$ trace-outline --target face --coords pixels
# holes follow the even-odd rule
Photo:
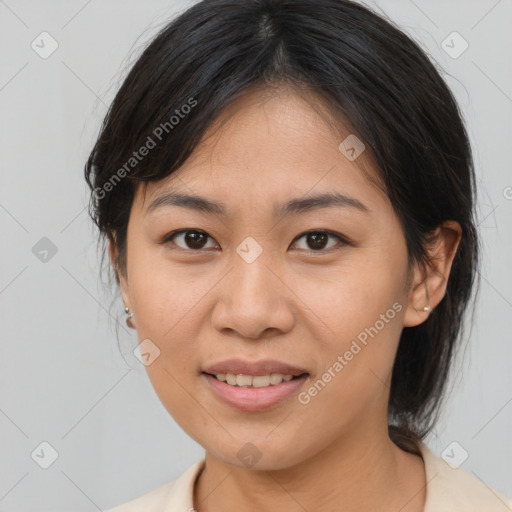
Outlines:
[[[282,90],[267,94],[255,92],[234,102],[219,119],[228,121],[211,128],[188,162],[170,177],[138,189],[130,215],[127,237],[127,267],[121,278],[123,299],[133,312],[137,335],[150,354],[146,370],[159,398],[177,423],[211,455],[228,464],[244,467],[247,454],[260,459],[257,466],[263,469],[285,468],[309,459],[340,442],[376,435],[387,427],[387,406],[391,369],[408,308],[407,253],[403,231],[388,199],[360,169],[378,177],[366,151],[352,161],[338,148],[350,131],[340,138],[311,104],[292,92]],[[216,365],[212,372],[257,375],[251,388],[233,386],[205,374]],[[180,202],[170,195],[198,196],[219,206],[215,211],[196,201]],[[288,381],[276,376],[273,385],[263,376],[275,373],[303,375]],[[338,202],[311,201],[312,197],[338,194]],[[248,363],[247,370],[232,364],[225,370],[225,361]]]

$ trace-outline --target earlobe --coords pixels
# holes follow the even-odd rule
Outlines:
[[[420,324],[427,320],[430,314],[445,296],[448,281],[453,261],[462,237],[462,230],[459,223],[455,221],[446,221],[436,228],[433,242],[428,249],[429,258],[426,269],[419,265],[414,268],[412,284],[409,294],[408,304],[404,318],[404,327],[412,327]]]

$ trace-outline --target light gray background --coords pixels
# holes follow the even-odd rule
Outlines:
[[[179,475],[203,454],[203,450],[178,427],[157,399],[144,369],[131,352],[137,344],[135,333],[125,328],[121,301],[100,283],[94,229],[86,213],[87,192],[82,169],[102,119],[129,62],[160,27],[190,2],[152,0],[148,2],[0,0],[0,93],[1,125],[0,222],[2,237],[0,288],[1,333],[0,382],[0,511],[89,511],[106,509],[141,494]],[[479,179],[479,227],[484,246],[481,295],[468,342],[443,418],[428,443],[438,455],[454,440],[470,454],[461,467],[512,498],[512,374],[510,367],[512,352],[512,228],[512,176],[510,165],[512,94],[512,72],[510,64],[512,7],[511,0],[435,1],[388,0],[369,3],[388,15],[422,44],[445,71],[469,124]],[[45,60],[30,47],[43,30],[49,32],[60,46]],[[440,45],[455,30],[469,43],[469,48],[455,60]],[[45,440],[59,455],[49,469],[42,469],[30,455]],[[31,250],[43,236],[51,240],[58,250],[43,263]],[[33,458],[43,463],[50,455],[50,449],[42,447]],[[119,322],[121,354],[115,336],[116,318]]]

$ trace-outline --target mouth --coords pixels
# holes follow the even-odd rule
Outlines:
[[[289,399],[298,394],[309,378],[311,374],[304,372],[298,375],[284,374],[251,375],[241,374],[211,374],[207,372],[200,372],[208,389],[220,402],[240,411],[247,412],[262,412],[285,405]]]

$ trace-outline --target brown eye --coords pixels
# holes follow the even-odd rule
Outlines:
[[[326,249],[330,249],[337,244],[331,244],[331,246],[327,247],[329,239],[335,239],[343,244],[347,244],[348,243],[344,238],[337,234],[327,231],[309,231],[311,232],[305,233],[295,240],[299,240],[305,237],[307,247],[303,247],[302,249],[312,251],[321,251]]]
[[[199,230],[189,229],[174,232],[165,237],[163,243],[171,242],[182,250],[198,251],[219,247],[215,245],[207,247],[208,239],[215,241],[206,232]],[[298,248],[312,252],[319,252],[328,250],[336,246],[336,240],[339,245],[347,245],[351,243],[340,235],[326,230],[318,230],[305,233],[295,239],[296,241],[302,239],[306,239],[306,247]],[[329,245],[329,240],[335,241]]]
[[[211,238],[208,234],[202,231],[196,230],[181,230],[170,235],[166,237],[165,242],[172,241],[179,247],[183,249],[200,250],[205,249],[205,246],[208,239]],[[179,240],[181,237],[181,245],[173,240]]]
[[[310,247],[316,250],[319,249],[324,249],[326,244],[328,243],[329,236],[325,233],[311,233],[307,235],[307,240]]]

